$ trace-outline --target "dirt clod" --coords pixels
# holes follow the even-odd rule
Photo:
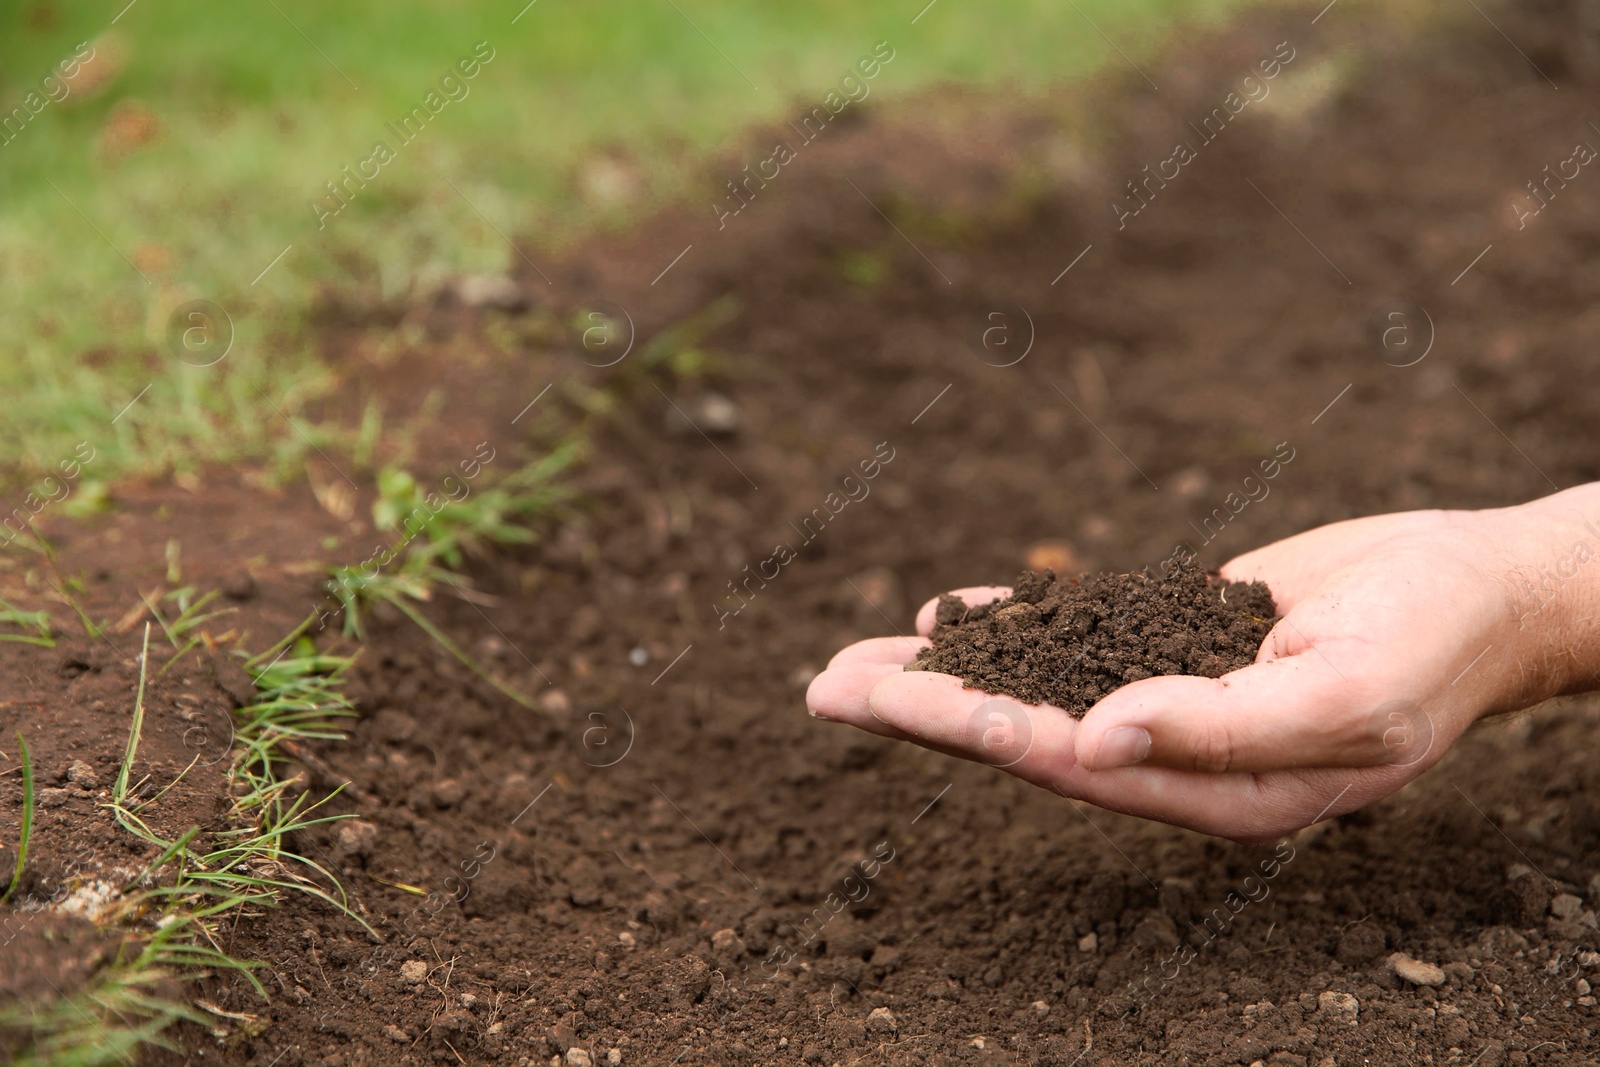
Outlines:
[[[66,772],[66,778],[75,785],[86,790],[96,788],[99,782],[98,776],[94,769],[87,763],[81,760],[74,760],[69,766]]]
[[[1357,1024],[1360,1007],[1360,1001],[1353,995],[1345,992],[1329,990],[1318,994],[1318,1013],[1328,1024],[1353,1026]]]
[[[1549,907],[1551,914],[1562,919],[1573,919],[1582,911],[1582,899],[1574,894],[1563,893],[1555,896],[1551,901]]]
[[[1165,578],[1145,573],[1087,575],[1060,581],[1051,570],[1023,572],[1015,581],[1011,597],[972,607],[949,595],[939,600],[931,644],[906,669],[953,674],[977,689],[1010,695],[1029,703],[1049,703],[1079,718],[1099,699],[1125,684],[1158,675],[1187,674],[1214,678],[1251,664],[1277,613],[1271,594],[1263,583],[1231,583],[1211,579],[1195,567],[1181,567]]]

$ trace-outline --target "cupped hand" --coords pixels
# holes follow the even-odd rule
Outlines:
[[[1558,660],[1563,604],[1517,597],[1519,568],[1556,550],[1551,508],[1530,515],[1528,506],[1493,511],[1413,512],[1351,520],[1313,530],[1236,558],[1220,570],[1227,580],[1265,580],[1273,591],[1281,615],[1251,665],[1221,677],[1159,676],[1128,684],[1100,700],[1080,722],[1059,709],[973,691],[952,675],[904,671],[927,637],[870,638],[841,650],[811,684],[806,699],[812,715],[993,765],[1066,797],[1243,841],[1264,841],[1386,796],[1431,767],[1476,719],[1491,712],[1524,707],[1572,687]],[[988,602],[1010,592],[998,586],[957,590],[968,603]],[[916,619],[921,636],[933,628],[934,601]]]

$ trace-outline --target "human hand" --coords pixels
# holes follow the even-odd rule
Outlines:
[[[1593,543],[1545,594],[1527,586],[1522,576],[1570,559],[1587,532],[1579,508],[1600,516],[1600,487],[1588,486],[1513,509],[1400,513],[1331,524],[1243,555],[1220,569],[1224,579],[1267,581],[1281,614],[1252,665],[1219,678],[1159,676],[1129,684],[1103,698],[1079,722],[1058,709],[970,690],[955,676],[903,670],[927,638],[876,638],[844,648],[812,682],[806,698],[812,715],[994,765],[1064,796],[1242,841],[1266,840],[1388,795],[1432,766],[1476,719],[1593,685],[1600,648],[1577,616],[1600,611],[1599,576],[1581,570],[1600,550]],[[1007,595],[1004,587],[957,590],[971,604]],[[918,634],[932,630],[934,601],[917,615]]]

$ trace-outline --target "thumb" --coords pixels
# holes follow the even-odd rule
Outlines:
[[[1097,771],[1140,764],[1214,773],[1261,771],[1308,767],[1362,767],[1397,762],[1396,744],[1402,740],[1386,710],[1402,702],[1366,701],[1329,660],[1314,650],[1255,664],[1216,679],[1173,675],[1146,679],[1121,688],[1090,709],[1076,734],[1076,757],[1086,769]],[[1401,762],[1414,762],[1416,736]]]

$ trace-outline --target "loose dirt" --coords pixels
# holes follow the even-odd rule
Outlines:
[[[1205,565],[1316,524],[1397,508],[1498,506],[1599,477],[1600,317],[1594,310],[1600,193],[1587,170],[1541,202],[1525,186],[1589,138],[1600,51],[1587,6],[1543,3],[1475,12],[1420,37],[1351,5],[1259,12],[1144,69],[1151,76],[1070,95],[1071,124],[980,100],[982,117],[954,131],[862,118],[817,144],[723,234],[706,213],[666,218],[526,278],[535,310],[521,316],[421,303],[329,316],[326,342],[352,401],[441,394],[449,425],[419,448],[441,472],[487,437],[510,467],[580,423],[596,430],[580,508],[539,525],[540,543],[473,563],[474,600],[436,596],[426,614],[541,707],[528,713],[481,683],[405,620],[373,617],[352,692],[364,715],[347,742],[315,745],[318,784],[353,783],[333,804],[360,821],[303,834],[296,847],[338,875],[385,943],[306,898],[222,924],[217,943],[260,961],[269,1003],[229,974],[196,983],[209,1005],[255,1018],[179,1027],[154,1063],[303,1064],[953,1064],[1591,1064],[1596,1061],[1600,820],[1596,701],[1575,700],[1472,731],[1435,769],[1392,798],[1267,847],[1245,847],[1076,805],[991,769],[809,720],[801,702],[807,680],[845,642],[909,629],[916,604],[941,590],[1011,577],[1038,541],[1068,539],[1087,570],[1137,571],[1189,541]],[[185,582],[219,588],[244,567],[259,590],[233,621],[259,651],[320,603],[314,564],[365,559],[373,541],[363,505],[337,520],[306,490],[272,500],[222,470],[200,490],[127,491],[121,512],[87,528],[54,527],[61,560],[97,618],[118,617],[164,579],[166,541],[182,543]],[[4,644],[0,738],[23,727],[61,800],[35,838],[38,870],[2,913],[19,922],[70,880],[74,856],[132,871],[147,860],[65,773],[79,759],[108,775],[125,740],[135,681],[128,631],[53,652]],[[1260,109],[1252,102],[1122,229],[1108,207],[1285,40],[1297,51]],[[148,695],[154,783],[187,764],[184,692],[209,716],[235,699],[192,651]],[[552,327],[599,298],[626,308],[639,334],[631,356],[604,368]],[[1427,310],[1437,342],[1413,365],[1368,346],[1369,321],[1397,295]],[[201,823],[226,803],[204,776],[150,808],[164,827]],[[5,599],[73,622],[32,560],[5,571]],[[69,992],[98,951],[80,931],[67,958],[28,965]],[[14,841],[19,779],[0,771],[0,833]],[[1440,969],[1443,983],[1415,985],[1392,969],[1393,953]],[[727,406],[737,412],[710,441],[684,419]],[[993,348],[996,311],[1026,350]],[[1508,197],[1543,208],[1520,229]]]
[[[1185,674],[1216,678],[1252,663],[1277,614],[1266,584],[1213,581],[1196,567],[1182,566],[1165,575],[1154,573],[1088,575],[1060,581],[1052,571],[1024,571],[1013,584],[1012,596],[973,607],[949,594],[939,598],[931,642],[906,669],[956,675],[976,689],[1058,707],[1079,719],[1097,700],[1123,685],[1158,675]]]

